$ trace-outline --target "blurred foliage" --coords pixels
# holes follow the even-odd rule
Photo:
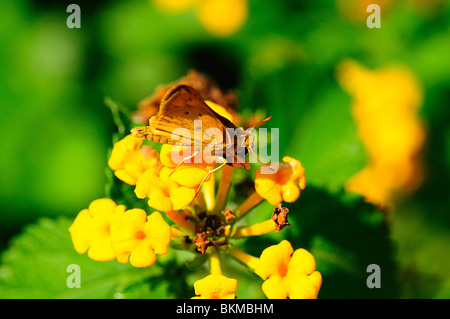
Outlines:
[[[298,158],[305,166],[308,185],[296,203],[289,205],[292,226],[279,234],[241,241],[257,257],[263,249],[287,236],[295,248],[303,247],[311,251],[324,278],[320,298],[450,298],[450,200],[445,188],[450,176],[450,58],[450,5],[448,1],[435,1],[424,10],[422,1],[392,1],[382,13],[382,29],[367,29],[364,11],[362,19],[350,19],[342,8],[352,5],[352,1],[249,1],[249,17],[243,28],[231,37],[217,38],[207,33],[191,11],[173,15],[162,14],[145,0],[89,2],[81,0],[82,29],[67,29],[66,24],[68,2],[55,1],[3,0],[0,4],[0,58],[2,62],[0,76],[1,159],[0,174],[0,249],[4,250],[0,272],[0,298],[168,298],[193,296],[192,282],[198,279],[183,264],[193,256],[181,256],[174,249],[156,265],[144,270],[114,262],[98,263],[74,252],[67,229],[78,212],[94,199],[105,196],[122,199],[127,205],[143,205],[123,196],[133,189],[122,189],[106,166],[108,153],[112,144],[123,131],[117,130],[122,114],[135,110],[139,101],[152,93],[157,85],[177,80],[192,68],[208,74],[224,88],[237,90],[243,115],[262,110],[273,118],[266,126],[280,129],[280,154]],[[424,86],[425,100],[420,114],[427,125],[427,139],[423,157],[426,176],[423,185],[412,195],[396,202],[393,211],[382,211],[343,191],[343,184],[366,164],[367,156],[356,134],[356,127],[350,112],[351,98],[337,85],[335,66],[345,58],[352,58],[371,68],[400,64],[409,68]],[[236,262],[230,262],[223,270],[239,280],[237,296],[241,298],[261,297],[260,279]],[[73,263],[80,264],[86,289],[70,290],[66,288],[66,266]],[[366,266],[372,263],[380,264],[382,271],[382,288],[371,290],[366,287]],[[267,218],[272,209],[263,203],[249,218],[258,221]],[[166,276],[176,280],[161,283],[154,278]]]

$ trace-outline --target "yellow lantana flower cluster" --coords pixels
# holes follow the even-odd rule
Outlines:
[[[354,61],[345,61],[338,67],[338,79],[342,87],[353,96],[352,114],[356,121],[358,134],[368,154],[369,160],[367,166],[351,178],[346,185],[346,190],[358,193],[366,197],[368,201],[386,206],[395,196],[405,194],[417,188],[422,180],[422,171],[419,154],[425,139],[425,130],[418,114],[419,109],[422,104],[422,90],[418,81],[410,71],[404,68],[394,67],[371,71]]]
[[[145,145],[141,147],[143,140],[131,136],[127,136],[116,144],[108,162],[109,167],[113,170],[116,177],[128,184],[135,185],[139,176],[148,169],[154,167],[159,154],[153,148]]]
[[[148,203],[150,214],[141,209],[129,209],[106,198],[93,201],[90,206],[79,213],[69,230],[76,251],[81,254],[87,251],[90,258],[100,261],[115,260],[122,263],[130,262],[134,267],[147,267],[154,264],[158,255],[166,254],[172,241],[179,247],[193,253],[207,255],[211,275],[194,282],[195,298],[236,298],[238,282],[222,274],[221,264],[228,255],[246,265],[264,280],[262,290],[268,298],[317,298],[322,279],[316,268],[314,257],[304,249],[294,251],[290,243],[285,241],[264,250],[259,258],[250,255],[236,247],[233,239],[263,235],[273,231],[278,232],[290,225],[288,221],[288,209],[282,206],[283,202],[295,202],[306,185],[305,170],[299,161],[290,157],[284,157],[282,163],[271,163],[279,170],[265,175],[261,169],[256,170],[255,188],[252,194],[234,209],[227,205],[234,169],[241,169],[226,164],[221,170],[211,173],[216,163],[201,152],[190,160],[177,162],[173,159],[187,157],[193,150],[189,148],[167,145],[162,145],[159,153],[136,137],[129,135],[114,144],[108,164],[118,179],[135,187],[136,200],[145,199]],[[253,225],[237,226],[236,222],[266,199],[273,207],[272,215],[266,220]],[[218,113],[230,119],[234,116],[216,103],[206,102]],[[166,223],[164,216],[171,220]]]
[[[262,174],[261,169],[258,169],[256,173],[255,184],[256,191],[273,205],[276,205],[282,201],[289,202],[293,202],[300,196],[300,191],[304,189],[306,185],[305,171],[302,165],[299,161],[287,156],[285,156],[282,163],[279,164],[279,168],[275,174]]]
[[[126,211],[124,205],[117,205],[114,201],[105,198],[93,201],[88,208],[80,212],[69,230],[76,251],[81,254],[88,251],[88,256],[93,259],[99,261],[107,261],[116,259],[123,264],[129,262],[136,267],[147,267],[153,265],[156,260],[156,254],[166,254],[171,240],[171,228],[165,221],[159,212],[153,212],[149,217],[143,209],[132,209]]]
[[[179,13],[190,9],[194,9],[200,22],[210,33],[216,36],[228,36],[238,31],[246,21],[248,12],[248,5],[247,0],[152,0],[153,3],[159,8],[164,11],[172,13]]]
[[[298,249],[294,252],[291,244],[284,239],[280,244],[272,246],[264,250],[255,271],[261,278],[266,279],[262,287],[263,291],[269,298],[278,299],[283,299],[287,297],[299,299],[316,299],[322,282],[321,274],[316,270],[316,266],[314,258],[309,252],[303,249]]]

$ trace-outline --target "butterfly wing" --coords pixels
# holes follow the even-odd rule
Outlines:
[[[225,139],[225,131],[226,127],[235,127],[234,124],[211,109],[194,89],[186,85],[176,85],[168,91],[162,99],[160,109],[158,113],[150,119],[149,124],[154,133],[160,134],[168,138],[187,138],[186,134],[179,134],[180,128],[189,133],[189,138],[193,146],[194,141],[206,145],[217,145],[218,147],[224,143]]]

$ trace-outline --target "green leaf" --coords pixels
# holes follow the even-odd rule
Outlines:
[[[150,267],[142,269],[133,267],[129,264],[122,264],[116,261],[100,262],[89,259],[86,254],[80,255],[74,250],[68,229],[72,222],[64,217],[58,220],[42,219],[37,223],[27,226],[25,231],[13,240],[8,250],[3,253],[0,269],[0,298],[94,298],[121,298],[130,296],[137,297],[137,290],[140,298],[164,298],[168,296],[167,286],[159,286],[156,281],[150,284],[151,278],[161,278],[165,271],[158,263]],[[74,271],[67,272],[67,267],[72,264],[80,266],[80,278],[81,288],[68,288],[67,279]]]
[[[356,133],[356,126],[350,112],[351,106],[351,99],[339,88],[334,84],[329,87],[306,115],[300,119],[292,141],[287,154],[300,160],[305,168],[308,183],[323,187],[329,190],[335,191],[344,186],[350,177],[364,167],[366,158],[365,151]]]
[[[128,209],[133,208],[140,208],[148,211],[152,211],[147,204],[147,200],[138,199],[135,195],[134,191],[135,187],[134,185],[130,185],[122,181],[115,177],[114,173],[108,165],[105,169],[107,180],[105,187],[105,191],[106,197],[110,198],[118,204],[125,205]],[[106,106],[111,110],[113,121],[117,128],[117,132],[113,134],[112,144],[114,144],[129,134],[132,124],[129,110],[119,102],[115,101],[106,96],[105,101]],[[108,150],[107,158],[109,159],[112,151],[112,147]],[[149,144],[146,140],[145,144]],[[159,148],[157,148],[158,152]]]
[[[111,199],[115,201],[119,205],[124,205],[127,209],[138,208],[142,209],[148,212],[153,211],[153,209],[147,205],[148,199],[141,199],[137,198],[134,191],[135,189],[135,185],[130,185],[120,180],[115,176],[113,171],[108,167],[105,168],[105,173],[107,177],[107,182],[105,186],[105,191],[106,197]]]
[[[265,108],[272,119],[264,125],[269,130],[274,129],[279,129],[279,139],[278,143],[280,159],[273,159],[278,162],[286,155],[299,159],[305,168],[308,184],[322,187],[328,190],[335,191],[344,186],[347,180],[366,165],[366,152],[357,134],[357,128],[351,113],[352,103],[351,97],[347,94],[338,85],[332,68],[318,71],[300,64],[292,62],[282,68],[265,74],[261,74],[255,79],[246,77],[246,88],[242,95],[242,105],[250,105],[254,108]]]

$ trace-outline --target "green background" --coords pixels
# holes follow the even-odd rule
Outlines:
[[[87,207],[92,200],[105,196],[111,171],[105,170],[113,135],[117,129],[104,98],[109,96],[130,111],[135,110],[139,101],[152,93],[157,85],[177,80],[193,68],[211,75],[222,87],[237,90],[243,114],[261,110],[273,118],[267,126],[280,128],[280,154],[295,157],[305,166],[308,185],[296,203],[289,205],[291,227],[280,233],[241,241],[238,246],[257,256],[268,246],[286,238],[297,248],[305,248],[312,252],[324,279],[319,298],[450,298],[450,223],[448,185],[450,174],[450,3],[446,1],[431,11],[418,9],[414,1],[395,1],[382,15],[382,29],[368,29],[364,19],[354,22],[343,15],[334,1],[249,1],[249,16],[243,28],[231,37],[217,38],[205,31],[192,10],[176,15],[161,14],[147,1],[80,1],[82,29],[69,29],[66,25],[68,1],[45,1],[1,0],[0,5],[0,210],[0,249],[3,255],[0,270],[0,298],[188,298],[193,296],[192,282],[208,274],[185,266],[191,255],[174,251],[161,258],[155,266],[142,270],[114,262],[98,263],[74,252],[67,229],[79,211]],[[367,155],[356,134],[356,126],[350,114],[351,97],[336,84],[335,67],[345,58],[352,58],[373,69],[399,63],[406,66],[417,76],[424,88],[424,103],[419,113],[427,128],[427,137],[423,151],[425,180],[418,190],[395,205],[394,212],[386,213],[343,191],[344,182],[366,164]],[[224,265],[224,274],[238,279],[238,298],[262,297],[259,278],[241,265],[232,261]],[[73,263],[79,264],[83,272],[82,289],[68,289],[66,266]],[[366,267],[373,263],[381,265],[382,283],[381,289],[368,289]],[[270,217],[271,206],[263,204],[249,216],[248,223]],[[231,191],[238,204],[246,191],[242,193]]]

